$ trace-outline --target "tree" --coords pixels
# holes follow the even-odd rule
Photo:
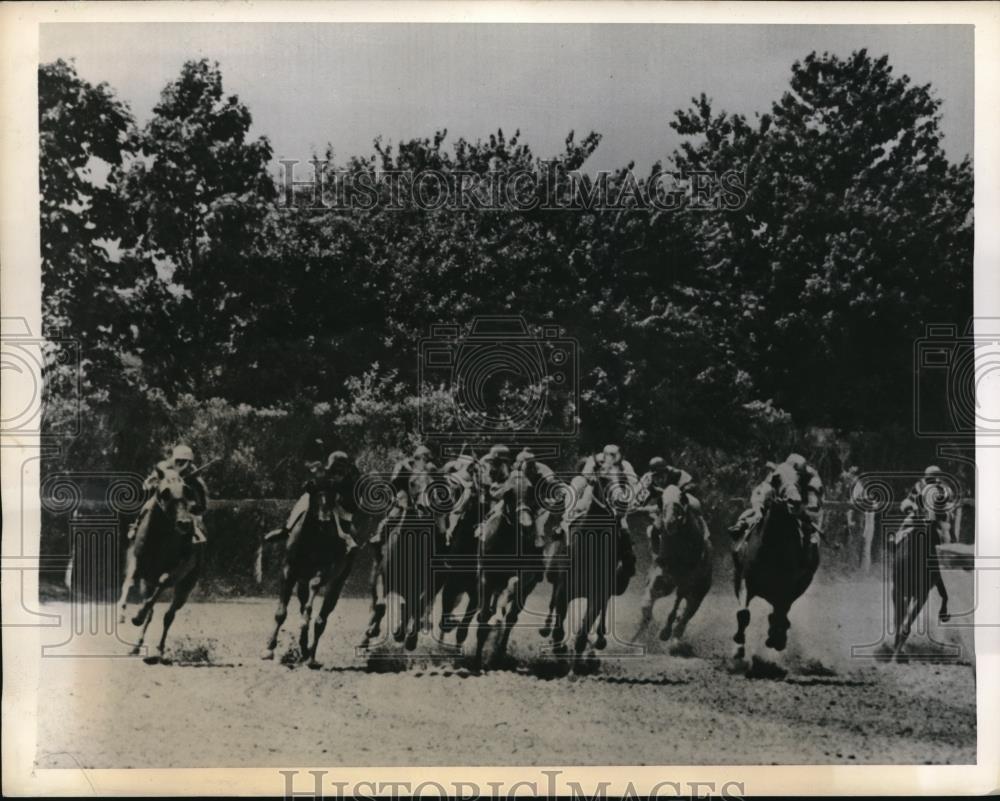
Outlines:
[[[144,263],[145,274],[139,285],[139,299],[146,312],[140,324],[136,350],[144,362],[150,382],[173,395],[182,390],[205,396],[224,388],[223,366],[238,352],[241,332],[252,323],[253,288],[260,287],[260,232],[276,194],[267,170],[272,151],[268,139],[247,140],[253,118],[236,96],[224,96],[219,66],[204,60],[186,62],[178,79],[165,88],[150,120],[137,139],[142,158],[132,165],[124,188],[138,237],[129,257]]]

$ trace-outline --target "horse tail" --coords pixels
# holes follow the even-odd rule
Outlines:
[[[262,536],[259,540],[256,550],[255,559],[254,574],[256,582],[259,585],[263,583],[263,565],[264,537]]]

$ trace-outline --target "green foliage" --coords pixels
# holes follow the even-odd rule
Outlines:
[[[549,421],[579,415],[581,452],[618,440],[638,466],[656,451],[690,467],[721,501],[756,479],[762,460],[795,448],[823,461],[833,473],[860,455],[898,466],[924,452],[908,433],[913,342],[929,321],[963,324],[971,313],[973,172],[969,160],[950,164],[941,149],[938,99],[863,50],[844,58],[813,53],[792,66],[789,91],[753,120],[719,111],[701,94],[670,123],[684,139],[669,161],[636,178],[630,164],[606,176],[605,193],[646,192],[669,173],[728,172],[744,182],[740,208],[698,209],[439,208],[391,207],[387,183],[379,203],[356,209],[281,208],[268,169],[272,151],[266,139],[250,140],[251,110],[224,91],[219,67],[204,60],[185,64],[140,132],[107,86],[88,86],[63,61],[39,68],[46,330],[58,324],[82,340],[89,370],[84,390],[85,432],[48,465],[100,465],[144,471],[165,447],[183,436],[206,458],[225,457],[207,478],[217,496],[286,496],[296,493],[304,451],[318,440],[358,455],[364,469],[383,469],[415,444],[418,418],[433,419],[435,430],[456,430],[453,398],[433,383],[419,388],[418,345],[436,323],[467,325],[478,315],[518,314],[534,325],[557,323],[577,344],[581,364],[579,410],[568,392],[548,386]],[[542,160],[515,134],[452,142],[439,130],[431,137],[373,146],[373,152],[336,165],[329,147],[324,174],[435,170],[450,180],[548,172],[556,193],[538,199],[568,206],[600,135],[567,136],[562,152]],[[109,165],[101,182],[85,171],[94,158]],[[886,431],[869,453],[858,431]],[[72,412],[50,395],[50,419]],[[524,387],[510,387],[504,400],[515,404]],[[584,176],[585,191],[600,189],[595,176]]]

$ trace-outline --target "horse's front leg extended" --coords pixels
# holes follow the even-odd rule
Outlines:
[[[749,592],[744,586],[742,592],[743,597],[742,606],[737,612],[737,619],[738,627],[733,639],[736,644],[734,655],[735,659],[742,659],[745,655],[746,631],[751,619],[749,604],[752,598]]]
[[[124,623],[126,619],[127,605],[129,593],[136,582],[136,561],[133,544],[128,546],[126,554],[126,566],[125,575],[119,600],[119,623]]]
[[[272,659],[281,627],[287,618],[287,608],[295,583],[290,566],[286,563],[283,567],[279,587],[279,594],[278,605],[274,615],[275,624],[266,646],[261,655],[261,659]]]
[[[299,662],[309,661],[311,650],[309,642],[309,629],[312,618],[313,608],[316,599],[324,582],[323,574],[317,574],[309,581],[307,598],[301,609],[301,622],[299,636]]]
[[[309,655],[309,667],[315,669],[321,665],[316,659],[316,653],[319,641],[325,629],[329,617],[334,611],[345,583],[350,573],[354,558],[354,553],[350,552],[345,557],[342,565],[338,566],[328,581],[324,590],[323,599],[318,615],[313,622],[313,635]]]

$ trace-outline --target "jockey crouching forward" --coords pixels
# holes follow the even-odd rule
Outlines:
[[[381,560],[385,531],[390,524],[401,516],[410,508],[425,507],[425,491],[429,478],[436,469],[432,461],[432,452],[425,446],[421,445],[417,447],[409,458],[402,459],[395,464],[390,480],[395,492],[393,505],[378,526],[369,543],[375,551],[376,565]]]
[[[802,455],[793,453],[788,456],[785,462],[794,468],[799,479],[799,487],[805,502],[799,514],[800,528],[803,544],[807,542],[818,545],[820,536],[818,522],[823,493],[823,484],[818,474]],[[773,470],[765,480],[755,487],[751,494],[750,507],[741,514],[736,523],[729,530],[736,548],[742,543],[746,536],[762,519],[775,494],[775,489],[772,479],[774,475]]]
[[[623,459],[618,445],[608,444],[601,453],[587,458],[582,468],[580,477],[572,481],[570,489],[576,500],[573,508],[564,515],[562,528],[568,534],[573,521],[587,512],[592,502],[597,485],[603,482],[605,502],[617,517],[617,545],[620,568],[616,573],[616,593],[623,588],[635,573],[636,561],[627,516],[639,494],[639,480],[631,464]]]
[[[189,508],[193,523],[192,543],[203,546],[207,541],[203,519],[204,512],[207,507],[208,492],[206,482],[195,474],[193,450],[187,444],[179,444],[174,447],[170,458],[159,462],[143,483],[143,487],[149,495],[139,514],[128,530],[128,540],[133,540],[140,524],[156,502],[156,494],[162,471],[169,469],[175,470],[184,481],[186,490],[191,494],[192,498]]]
[[[546,507],[542,500],[549,499],[556,501],[559,497],[559,481],[552,469],[537,460],[533,452],[526,448],[517,455],[514,466],[514,470],[521,473],[530,482],[532,489],[529,500],[529,505],[534,521],[534,546],[541,549],[547,545],[551,538],[545,530],[552,511]]]
[[[639,489],[638,504],[644,504],[651,500],[653,521],[647,528],[647,533],[653,554],[658,554],[660,545],[659,537],[663,527],[661,502],[664,490],[670,486],[676,486],[683,492],[691,512],[702,529],[706,543],[710,540],[710,533],[701,511],[701,503],[693,493],[695,486],[692,476],[684,469],[671,466],[662,457],[656,456],[649,461],[649,470],[639,479]]]
[[[343,450],[330,453],[325,465],[316,461],[309,464],[311,475],[304,485],[302,494],[293,507],[284,526],[265,535],[266,540],[288,535],[299,521],[309,510],[313,495],[322,490],[326,491],[328,499],[332,506],[332,515],[338,537],[344,542],[348,554],[358,547],[353,535],[353,517],[357,510],[356,487],[362,475]],[[323,518],[320,522],[329,522]]]

